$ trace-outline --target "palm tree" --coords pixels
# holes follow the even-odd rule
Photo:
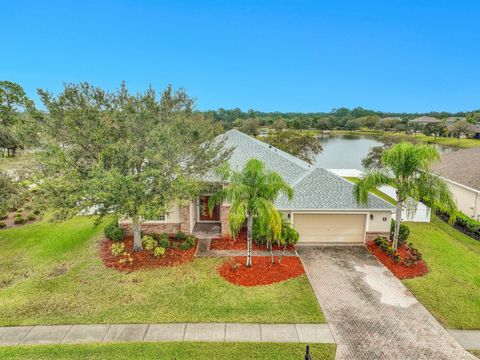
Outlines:
[[[354,193],[358,202],[366,204],[368,200],[368,192],[382,185],[391,185],[396,188],[396,218],[392,248],[397,249],[402,210],[406,201],[416,203],[421,200],[433,209],[441,204],[451,211],[451,221],[454,221],[454,212],[456,208],[451,194],[445,182],[440,178],[430,173],[430,167],[433,162],[439,160],[439,154],[437,149],[430,145],[416,145],[406,142],[401,142],[384,151],[381,158],[383,168],[378,170],[370,170],[364,173],[360,180],[354,187]]]
[[[252,266],[252,234],[253,220],[258,221],[262,228],[270,228],[273,237],[277,239],[281,236],[282,226],[281,216],[274,206],[274,202],[281,192],[289,198],[293,198],[293,190],[278,173],[267,171],[263,162],[256,159],[251,159],[246,164],[244,168],[240,171],[232,171],[228,169],[223,169],[222,176],[226,183],[224,187],[209,198],[209,211],[212,213],[215,206],[225,201],[230,204],[230,211],[228,217],[228,224],[230,232],[235,239],[245,222],[247,222],[247,256],[246,267]]]

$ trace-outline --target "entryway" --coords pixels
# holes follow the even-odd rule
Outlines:
[[[211,214],[210,214],[208,206],[208,202],[210,197],[210,195],[204,195],[199,197],[198,206],[198,218],[200,222],[219,222],[220,220],[220,207],[219,205],[215,206]]]

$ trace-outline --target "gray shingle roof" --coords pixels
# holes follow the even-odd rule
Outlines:
[[[438,119],[433,117],[427,116],[421,116],[409,121],[409,123],[427,124],[428,123],[439,123],[442,122]]]
[[[342,178],[324,169],[318,168],[285,152],[236,130],[230,130],[220,136],[225,139],[225,147],[234,148],[229,162],[232,169],[241,169],[249,159],[255,158],[264,162],[267,169],[278,173],[294,188],[294,198],[290,201],[282,195],[277,199],[276,206],[280,209],[290,210],[297,209],[324,210],[385,209],[389,210],[394,209],[392,205],[374,195],[370,195],[368,203],[363,205],[357,203],[353,194],[353,184]]]
[[[357,203],[353,194],[353,184],[327,170],[319,168],[315,168],[294,185],[294,197],[289,202],[288,198],[282,195],[278,198],[275,204],[277,208],[281,209],[298,210],[309,210],[313,209],[336,210],[379,209],[392,209],[393,206],[381,199],[371,194],[366,205]]]

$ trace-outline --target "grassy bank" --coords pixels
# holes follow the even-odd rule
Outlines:
[[[448,328],[467,329],[480,329],[480,243],[461,233],[439,219],[433,215],[431,223],[408,223],[411,232],[409,240],[421,251],[430,271],[428,275],[418,278],[402,281],[428,309]]]
[[[0,325],[99,323],[214,322],[247,322],[294,323],[325,322],[306,275],[277,284],[248,288],[230,284],[217,274],[217,269],[224,259],[212,258],[200,258],[182,266],[138,271],[131,273],[120,272],[105,267],[99,257],[99,243],[102,237],[103,226],[94,226],[91,217],[76,217],[64,223],[52,224],[47,221],[0,231]]]
[[[0,358],[16,360],[34,360],[48,359],[63,360],[86,359],[158,359],[195,360],[226,359],[234,360],[253,359],[286,360],[290,359],[294,360],[303,359],[305,352],[305,344],[273,343],[185,343],[150,343],[71,345],[54,345],[32,346],[0,347]],[[334,359],[335,351],[335,344],[313,344],[311,348],[312,359]]]

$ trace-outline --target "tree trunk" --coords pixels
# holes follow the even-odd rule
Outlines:
[[[137,252],[142,250],[141,233],[141,227],[139,222],[134,222],[132,226],[133,226],[133,232],[134,242],[133,251]]]
[[[403,204],[403,200],[397,200],[396,217],[395,224],[393,241],[392,248],[397,251],[398,243],[399,230],[400,228],[401,219]]]
[[[246,267],[251,267],[252,265],[252,234],[253,220],[253,216],[249,214],[248,216],[247,223],[247,252]]]
[[[273,246],[272,242],[268,242],[268,246],[270,251],[271,257],[271,263],[274,264],[275,262],[273,250]]]

